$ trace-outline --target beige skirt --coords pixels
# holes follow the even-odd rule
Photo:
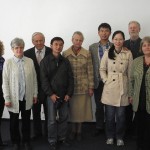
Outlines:
[[[83,94],[81,95],[73,95],[73,96],[70,101],[69,104],[70,102],[69,112],[70,110],[69,116],[70,116],[69,118],[70,122],[79,122],[92,121],[93,117],[92,112],[92,108],[91,97],[87,94]]]

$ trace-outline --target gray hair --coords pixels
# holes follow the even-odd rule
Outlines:
[[[142,52],[142,47],[144,43],[145,42],[150,43],[150,36],[145,36],[142,40],[140,44],[140,52]]]
[[[24,43],[23,39],[17,37],[12,40],[10,46],[11,44],[11,48],[13,48],[17,46],[22,46],[24,48],[25,47],[25,43]]]
[[[34,36],[39,35],[41,35],[43,38],[45,42],[45,37],[43,33],[39,32],[34,32],[32,35],[32,42],[34,38]]]
[[[83,33],[79,31],[75,31],[73,34],[72,39],[75,34],[76,34],[82,37],[83,41],[84,39]]]
[[[128,25],[128,26],[133,23],[137,24],[140,30],[141,28],[140,23],[137,21],[130,21]]]

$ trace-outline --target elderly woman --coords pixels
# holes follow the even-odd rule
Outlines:
[[[70,139],[72,140],[76,137],[79,142],[81,139],[81,128],[82,122],[89,121],[93,120],[92,119],[92,114],[91,97],[93,94],[94,83],[93,78],[93,71],[92,60],[90,52],[83,48],[82,45],[84,38],[82,33],[78,31],[74,33],[72,37],[72,42],[73,44],[68,50],[64,51],[63,55],[70,61],[74,75],[74,95],[73,95],[71,100],[70,101],[70,122],[72,122],[72,131],[70,135]]]
[[[3,57],[2,56],[4,52],[4,47],[2,41],[0,41],[0,128],[1,126],[1,120],[4,108],[4,101],[2,89],[2,73],[4,61],[5,61]],[[7,144],[2,141],[1,132],[1,128],[0,131],[0,146],[4,146]]]
[[[30,120],[31,108],[33,104],[37,102],[37,82],[35,70],[33,62],[30,58],[24,57],[23,54],[24,47],[25,45],[23,40],[19,38],[16,38],[11,41],[11,48],[14,54],[15,55],[11,58],[5,61],[3,71],[3,82],[2,86],[4,95],[5,102],[5,106],[6,106],[9,112],[10,116],[10,132],[11,138],[13,145],[14,150],[19,150],[20,148],[20,142],[23,141],[26,150],[30,150],[31,149],[30,142]],[[20,136],[19,127],[19,114],[21,111],[22,123],[22,132]],[[22,138],[21,140],[21,136],[22,134]]]
[[[110,145],[114,143],[114,138],[116,138],[117,142],[117,146],[123,146],[124,144],[123,137],[124,139],[125,125],[125,112],[126,106],[130,105],[129,104],[128,99],[128,86],[129,74],[132,62],[132,55],[130,51],[126,49],[123,45],[125,38],[124,33],[121,31],[118,31],[114,32],[112,37],[113,45],[109,50],[106,50],[101,61],[100,68],[100,74],[102,79],[104,83],[104,87],[101,101],[104,105],[105,103],[106,123],[106,135],[107,139],[106,144]],[[116,121],[115,123],[115,119],[116,117]]]
[[[150,137],[150,36],[148,37],[144,37],[141,42],[140,49],[140,51],[142,51],[144,55],[137,58],[133,61],[133,63],[130,75],[129,92],[130,99],[129,97],[129,99],[132,104],[133,108],[133,111],[136,112],[137,118],[137,150],[149,150],[150,148],[150,141],[149,143]]]

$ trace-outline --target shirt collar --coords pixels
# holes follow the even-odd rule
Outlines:
[[[23,56],[22,58],[18,58],[15,56],[13,56],[14,61],[17,63],[20,61],[25,61],[25,57]]]
[[[99,47],[106,47],[107,50],[110,46],[110,41],[109,41],[104,45],[102,45],[99,41]]]
[[[42,54],[43,53],[45,52],[45,47],[44,45],[43,49],[40,50]],[[39,51],[35,46],[35,53],[37,53]]]

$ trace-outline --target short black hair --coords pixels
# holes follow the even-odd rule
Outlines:
[[[101,28],[108,28],[110,31],[111,33],[111,26],[107,23],[101,23],[98,28],[98,32],[100,29]]]
[[[50,44],[52,45],[54,41],[62,41],[64,45],[64,40],[60,37],[54,37],[53,39],[52,37]]]

